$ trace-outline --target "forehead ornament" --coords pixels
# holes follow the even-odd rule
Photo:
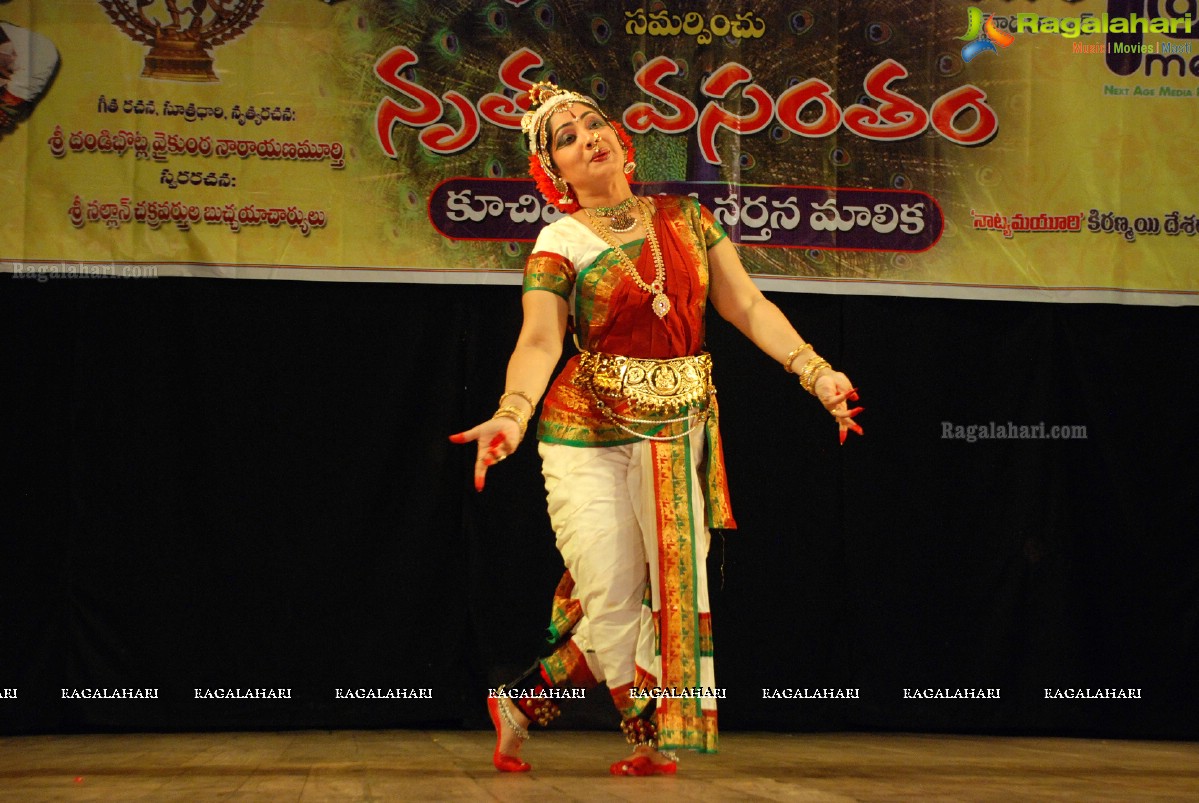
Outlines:
[[[549,159],[547,139],[548,137],[547,124],[549,118],[559,111],[571,112],[571,106],[577,102],[598,110],[598,104],[591,98],[572,91],[565,90],[549,82],[543,81],[535,84],[529,89],[530,109],[522,117],[521,130],[527,137],[529,152],[536,155],[549,174],[556,174]]]

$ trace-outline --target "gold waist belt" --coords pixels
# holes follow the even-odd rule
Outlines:
[[[598,396],[613,400],[627,400],[632,412],[638,415],[660,415],[668,413],[680,413],[692,407],[704,407],[713,390],[711,378],[711,355],[705,352],[698,355],[666,359],[648,359],[582,351],[576,381]]]

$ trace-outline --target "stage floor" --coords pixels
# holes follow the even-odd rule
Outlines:
[[[524,757],[535,766],[530,774],[500,775],[489,764],[494,737],[482,731],[341,731],[321,732],[0,737],[0,801],[228,801],[559,800],[746,801],[1199,801],[1199,743],[895,734],[802,734],[727,733],[721,735],[721,753],[711,756],[682,755],[676,777],[613,778],[606,766],[624,753],[619,734],[541,732],[524,747]]]

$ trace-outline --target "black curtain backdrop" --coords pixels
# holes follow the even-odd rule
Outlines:
[[[208,280],[7,279],[0,283],[6,329],[3,345],[6,478],[0,562],[0,689],[0,729],[5,733],[320,728],[485,727],[485,691],[526,666],[541,648],[551,592],[560,574],[532,440],[493,473],[482,495],[471,486],[472,451],[446,439],[492,412],[521,317],[516,287]],[[715,535],[709,565],[723,729],[940,731],[1192,739],[1199,735],[1199,577],[1195,309],[776,294],[772,298],[831,361],[861,386],[865,435],[839,448],[829,416],[782,369],[715,316],[710,323],[737,531]],[[950,440],[943,424],[1085,425],[1085,440]],[[566,717],[567,727],[613,727],[615,716],[601,689]],[[858,688],[858,700],[808,701],[763,698],[763,688]],[[196,688],[288,688],[290,700],[196,700]],[[430,688],[432,700],[338,700],[338,688]],[[998,688],[1000,700],[905,700],[905,689]],[[64,700],[63,689],[158,688],[155,700]],[[1071,701],[1044,697],[1058,688],[1138,688],[1141,699]]]

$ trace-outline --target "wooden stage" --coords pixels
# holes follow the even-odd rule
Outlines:
[[[895,734],[802,734],[724,733],[716,756],[683,755],[676,777],[616,778],[607,775],[607,764],[624,754],[619,734],[551,731],[537,734],[523,749],[534,770],[524,775],[500,775],[489,764],[494,736],[482,731],[312,731],[267,733],[40,736],[0,738],[0,801],[275,801],[524,800],[783,801],[1199,801],[1199,743]]]

